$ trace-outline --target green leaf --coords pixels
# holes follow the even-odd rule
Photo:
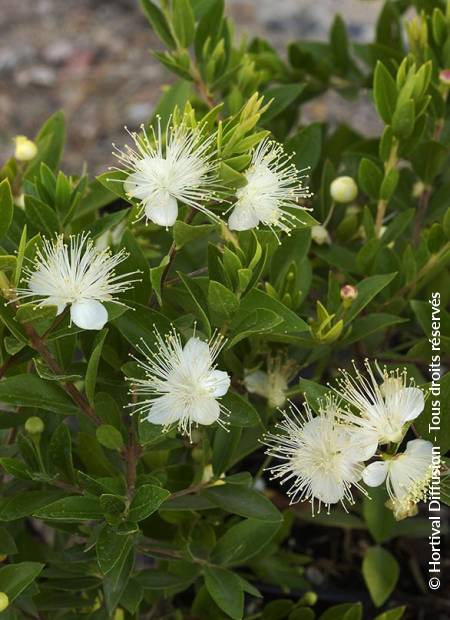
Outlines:
[[[170,588],[185,588],[196,576],[196,568],[192,572],[192,576],[188,578],[183,574],[174,574],[162,569],[149,569],[135,574],[135,577],[138,583],[146,590],[155,590],[160,592],[165,589]]]
[[[111,425],[107,424],[101,424],[96,430],[96,435],[97,439],[102,446],[107,448],[111,450],[120,450],[123,448],[124,444],[123,438],[121,432]]]
[[[40,306],[33,303],[24,303],[17,309],[15,319],[21,323],[36,323],[40,321],[46,321],[54,319],[56,317],[57,307],[49,305],[44,306]]]
[[[185,48],[189,47],[193,41],[195,33],[195,20],[193,11],[189,0],[172,0],[172,7],[173,13],[172,18],[172,22],[175,34],[180,45]]]
[[[279,115],[300,96],[305,87],[303,84],[288,84],[271,88],[264,92],[264,103],[266,104],[272,101],[269,107],[263,114],[260,122],[264,125]]]
[[[13,555],[17,553],[17,548],[14,539],[6,527],[0,527],[0,554],[9,555]]]
[[[216,476],[218,476],[225,472],[232,463],[234,453],[238,445],[242,435],[242,428],[237,426],[227,429],[219,426],[215,432],[212,447],[212,461],[213,471]]]
[[[373,620],[400,620],[403,616],[406,610],[406,606],[402,606],[388,611],[386,611],[376,616],[377,617]]]
[[[6,234],[12,222],[13,217],[14,207],[12,195],[11,190],[8,179],[5,178],[0,184],[0,239],[2,239]]]
[[[263,309],[272,311],[279,316],[282,320],[271,333],[281,339],[285,336],[298,334],[302,332],[309,331],[309,326],[296,314],[280,302],[262,291],[253,288],[249,293],[245,295],[241,303],[239,310],[236,314],[230,327],[232,333],[246,315],[257,309]]]
[[[358,182],[363,191],[370,197],[374,199],[378,198],[381,185],[383,178],[383,171],[371,160],[363,157],[360,162],[358,173]]]
[[[218,486],[209,488],[201,494],[225,511],[240,515],[240,516],[260,519],[269,522],[276,523],[282,521],[282,516],[273,504],[265,496],[258,492],[245,487],[228,484]]]
[[[170,492],[163,488],[148,484],[144,484],[137,489],[130,506],[128,517],[129,520],[138,522],[145,519],[158,510],[162,503],[170,496]]]
[[[392,118],[392,127],[394,134],[401,139],[405,139],[409,137],[413,131],[415,122],[415,105],[413,99],[409,99],[396,107],[395,111]]]
[[[420,144],[420,149],[415,150],[412,162],[414,170],[424,183],[431,185],[434,179],[441,170],[446,160],[448,153],[448,148],[438,142],[431,140]]]
[[[255,309],[244,316],[240,323],[235,319],[232,324],[232,328],[230,338],[226,345],[226,349],[230,349],[243,339],[255,334],[261,335],[265,333],[269,333],[273,332],[275,327],[281,324],[283,320],[278,314],[270,310],[262,309]],[[243,313],[238,313],[241,318]]]
[[[29,223],[39,232],[41,232],[52,239],[56,233],[60,231],[60,225],[56,213],[48,206],[36,198],[26,195],[25,198],[25,212]]]
[[[59,521],[70,523],[75,523],[81,521],[98,519],[102,517],[102,511],[98,497],[70,496],[58,500],[34,511],[33,516],[46,520]]]
[[[235,620],[241,620],[243,615],[244,603],[244,597],[242,584],[237,575],[225,569],[221,568],[205,567],[204,571],[206,588],[214,601],[226,614]]]
[[[373,94],[377,110],[381,118],[386,124],[390,123],[395,109],[397,97],[397,90],[395,81],[381,61],[378,61],[375,69],[374,76]]]
[[[379,194],[381,199],[386,201],[390,199],[396,188],[399,180],[399,173],[398,169],[394,168],[388,171],[385,176],[381,184],[380,190]]]
[[[127,312],[116,319],[112,322],[116,325],[122,335],[135,347],[143,339],[147,345],[151,347],[156,344],[155,329],[162,335],[167,334],[171,329],[171,324],[168,318],[156,311],[147,307],[135,303],[132,304],[133,310]]]
[[[209,339],[211,335],[211,326],[207,315],[204,309],[206,306],[206,301],[204,298],[203,291],[195,280],[186,276],[180,272],[177,273],[189,295],[189,298],[192,303],[194,312],[200,320],[204,331]]]
[[[10,497],[4,497],[0,499],[0,521],[13,521],[33,514],[36,509],[51,503],[56,499],[61,496],[61,492],[53,491],[22,491],[21,493]]]
[[[211,560],[215,563],[227,565],[236,565],[243,564],[262,551],[272,540],[282,526],[282,522],[277,526],[270,522],[265,522],[259,519],[250,518],[231,526],[217,542],[211,554]]]
[[[232,426],[243,427],[247,427],[254,426],[261,423],[260,416],[256,410],[246,398],[234,392],[230,391],[220,399],[220,403],[230,412],[227,422]]]
[[[220,326],[225,322],[230,321],[237,310],[239,306],[239,302],[235,294],[222,284],[213,280],[210,280],[208,288],[208,303],[211,319],[214,325]]]
[[[286,151],[295,153],[292,160],[296,165],[299,170],[306,168],[310,168],[310,174],[313,172],[319,162],[322,149],[322,133],[323,131],[321,123],[313,123],[299,131],[286,142]],[[289,240],[285,238],[281,247]]]
[[[192,95],[193,91],[193,87],[191,82],[184,80],[177,80],[169,89],[165,91],[154,111],[153,119],[159,115],[161,119],[161,126],[164,127],[166,126],[170,117],[173,112],[174,108],[183,109],[186,103]]]
[[[35,140],[38,150],[36,157],[31,161],[26,170],[25,175],[25,179],[33,179],[33,177],[38,175],[42,161],[53,171],[56,172],[59,164],[64,146],[65,138],[65,118],[63,112],[60,111],[53,114],[45,123],[40,130]]]
[[[353,323],[349,334],[340,343],[347,345],[356,342],[358,342],[377,332],[385,330],[394,325],[408,321],[409,320],[395,315],[381,313],[373,313],[357,318]]]
[[[169,26],[164,15],[157,5],[156,5],[150,0],[140,0],[142,8],[152,27],[163,43],[164,43],[170,48],[175,48],[175,42],[170,32]]]
[[[0,401],[6,403],[17,406],[30,407],[51,411],[58,414],[65,415],[73,415],[79,412],[78,407],[69,399],[61,388],[53,382],[47,382],[32,374],[21,374],[3,379],[0,383]]]
[[[363,513],[365,521],[372,536],[377,543],[382,543],[391,539],[394,534],[396,523],[392,511],[386,508],[385,504],[388,499],[386,489],[380,486],[369,489],[370,498],[364,496],[363,503]]]
[[[363,560],[362,571],[364,579],[374,604],[378,607],[384,603],[395,588],[399,575],[399,567],[397,561],[390,552],[379,546],[375,546],[368,549]]]
[[[148,261],[143,251],[134,234],[129,230],[125,230],[121,240],[121,246],[128,254],[127,259],[120,264],[115,270],[117,274],[121,274],[135,272],[131,278],[138,280],[133,283],[132,289],[124,293],[124,297],[127,301],[128,306],[129,299],[147,306],[151,294],[150,283],[150,270]]]
[[[110,617],[114,617],[114,612],[126,588],[132,573],[134,562],[134,552],[132,546],[132,541],[131,537],[127,537],[127,543],[123,548],[118,560],[105,577],[103,583],[103,587],[106,605]]]
[[[345,74],[349,68],[350,62],[349,44],[348,39],[347,30],[344,21],[340,15],[336,15],[331,28],[330,39],[330,45],[334,58],[334,63],[336,67],[341,74]]]
[[[362,616],[362,607],[361,603],[344,603],[331,607],[320,616],[318,620],[361,620]]]
[[[52,464],[58,471],[62,472],[65,478],[73,482],[75,478],[74,468],[73,468],[71,435],[67,425],[62,421],[56,428],[52,435],[49,445],[48,450],[49,457]]]
[[[129,537],[117,534],[113,528],[106,524],[102,528],[98,537],[96,545],[96,551],[98,564],[103,574],[105,575],[113,569],[123,555],[125,549],[129,548]]]
[[[10,604],[25,590],[32,584],[42,571],[45,565],[37,562],[22,562],[20,563],[7,565],[0,568],[0,578],[1,590],[7,594]]]
[[[210,224],[196,225],[191,225],[181,221],[177,221],[173,228],[173,237],[178,249],[182,248],[186,244],[199,239],[204,238],[215,229],[215,225]]]
[[[97,378],[98,368],[105,338],[108,332],[108,329],[104,329],[98,333],[95,338],[94,347],[87,366],[85,378],[85,389],[86,395],[90,404],[93,405],[95,397],[95,389]]]

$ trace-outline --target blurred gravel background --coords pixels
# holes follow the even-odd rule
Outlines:
[[[23,133],[31,137],[47,117],[57,109],[64,109],[68,117],[69,131],[64,163],[69,172],[78,173],[85,162],[92,174],[100,172],[111,162],[111,142],[124,142],[123,125],[136,126],[150,115],[165,83],[172,78],[150,55],[149,49],[160,47],[139,7],[138,0],[1,0],[0,21],[0,162],[12,152],[12,136]],[[375,21],[381,5],[378,0],[233,0],[227,0],[227,11],[235,20],[241,32],[266,36],[281,51],[290,40],[300,38],[325,39],[334,15],[339,11],[347,23],[351,37],[363,41],[372,38]],[[376,129],[376,120],[366,101],[351,103],[332,94],[308,107],[308,120],[332,120],[346,119],[369,134]]]

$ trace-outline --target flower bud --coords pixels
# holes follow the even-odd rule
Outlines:
[[[330,186],[330,192],[331,196],[336,202],[341,203],[347,203],[353,201],[356,197],[358,193],[358,188],[356,183],[352,177],[348,176],[341,176],[334,179]]]
[[[37,152],[37,148],[36,144],[25,136],[20,135],[15,137],[15,158],[19,161],[30,161],[36,156]]]
[[[9,605],[9,599],[8,595],[4,592],[0,592],[0,612],[1,612],[7,609]]]
[[[316,604],[318,599],[318,597],[316,593],[312,591],[307,591],[301,598],[298,603],[302,605],[312,606]]]
[[[318,245],[329,244],[331,243],[331,239],[329,234],[327,230],[324,226],[320,225],[314,225],[311,230],[311,236],[313,241]]]
[[[340,295],[343,302],[344,307],[349,307],[358,296],[358,291],[356,287],[348,284],[341,287],[340,291]]]
[[[40,417],[36,416],[31,416],[26,420],[25,424],[25,428],[26,432],[32,435],[36,435],[42,433],[44,429],[44,422]]]
[[[439,76],[440,82],[446,86],[450,86],[450,69],[444,69],[440,71]]]

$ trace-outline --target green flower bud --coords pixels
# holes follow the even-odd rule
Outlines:
[[[299,601],[299,604],[310,606],[312,606],[316,604],[318,599],[318,597],[316,593],[312,591],[307,591],[302,597]]]
[[[37,416],[31,416],[26,420],[25,425],[25,429],[28,434],[34,435],[41,434],[45,428],[43,420]]]
[[[9,598],[7,594],[3,592],[0,592],[0,612],[6,610],[9,605]]]
[[[352,177],[348,176],[342,176],[335,179],[330,186],[330,192],[331,196],[336,202],[341,203],[345,203],[352,202],[356,197],[358,193],[358,189],[357,185],[355,181]]]

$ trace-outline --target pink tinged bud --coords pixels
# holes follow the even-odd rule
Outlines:
[[[439,78],[441,82],[442,83],[448,86],[450,86],[450,69],[443,69],[439,74]]]
[[[353,302],[358,296],[358,291],[356,287],[348,284],[341,287],[340,292],[341,299],[343,300],[344,304],[348,304]]]

